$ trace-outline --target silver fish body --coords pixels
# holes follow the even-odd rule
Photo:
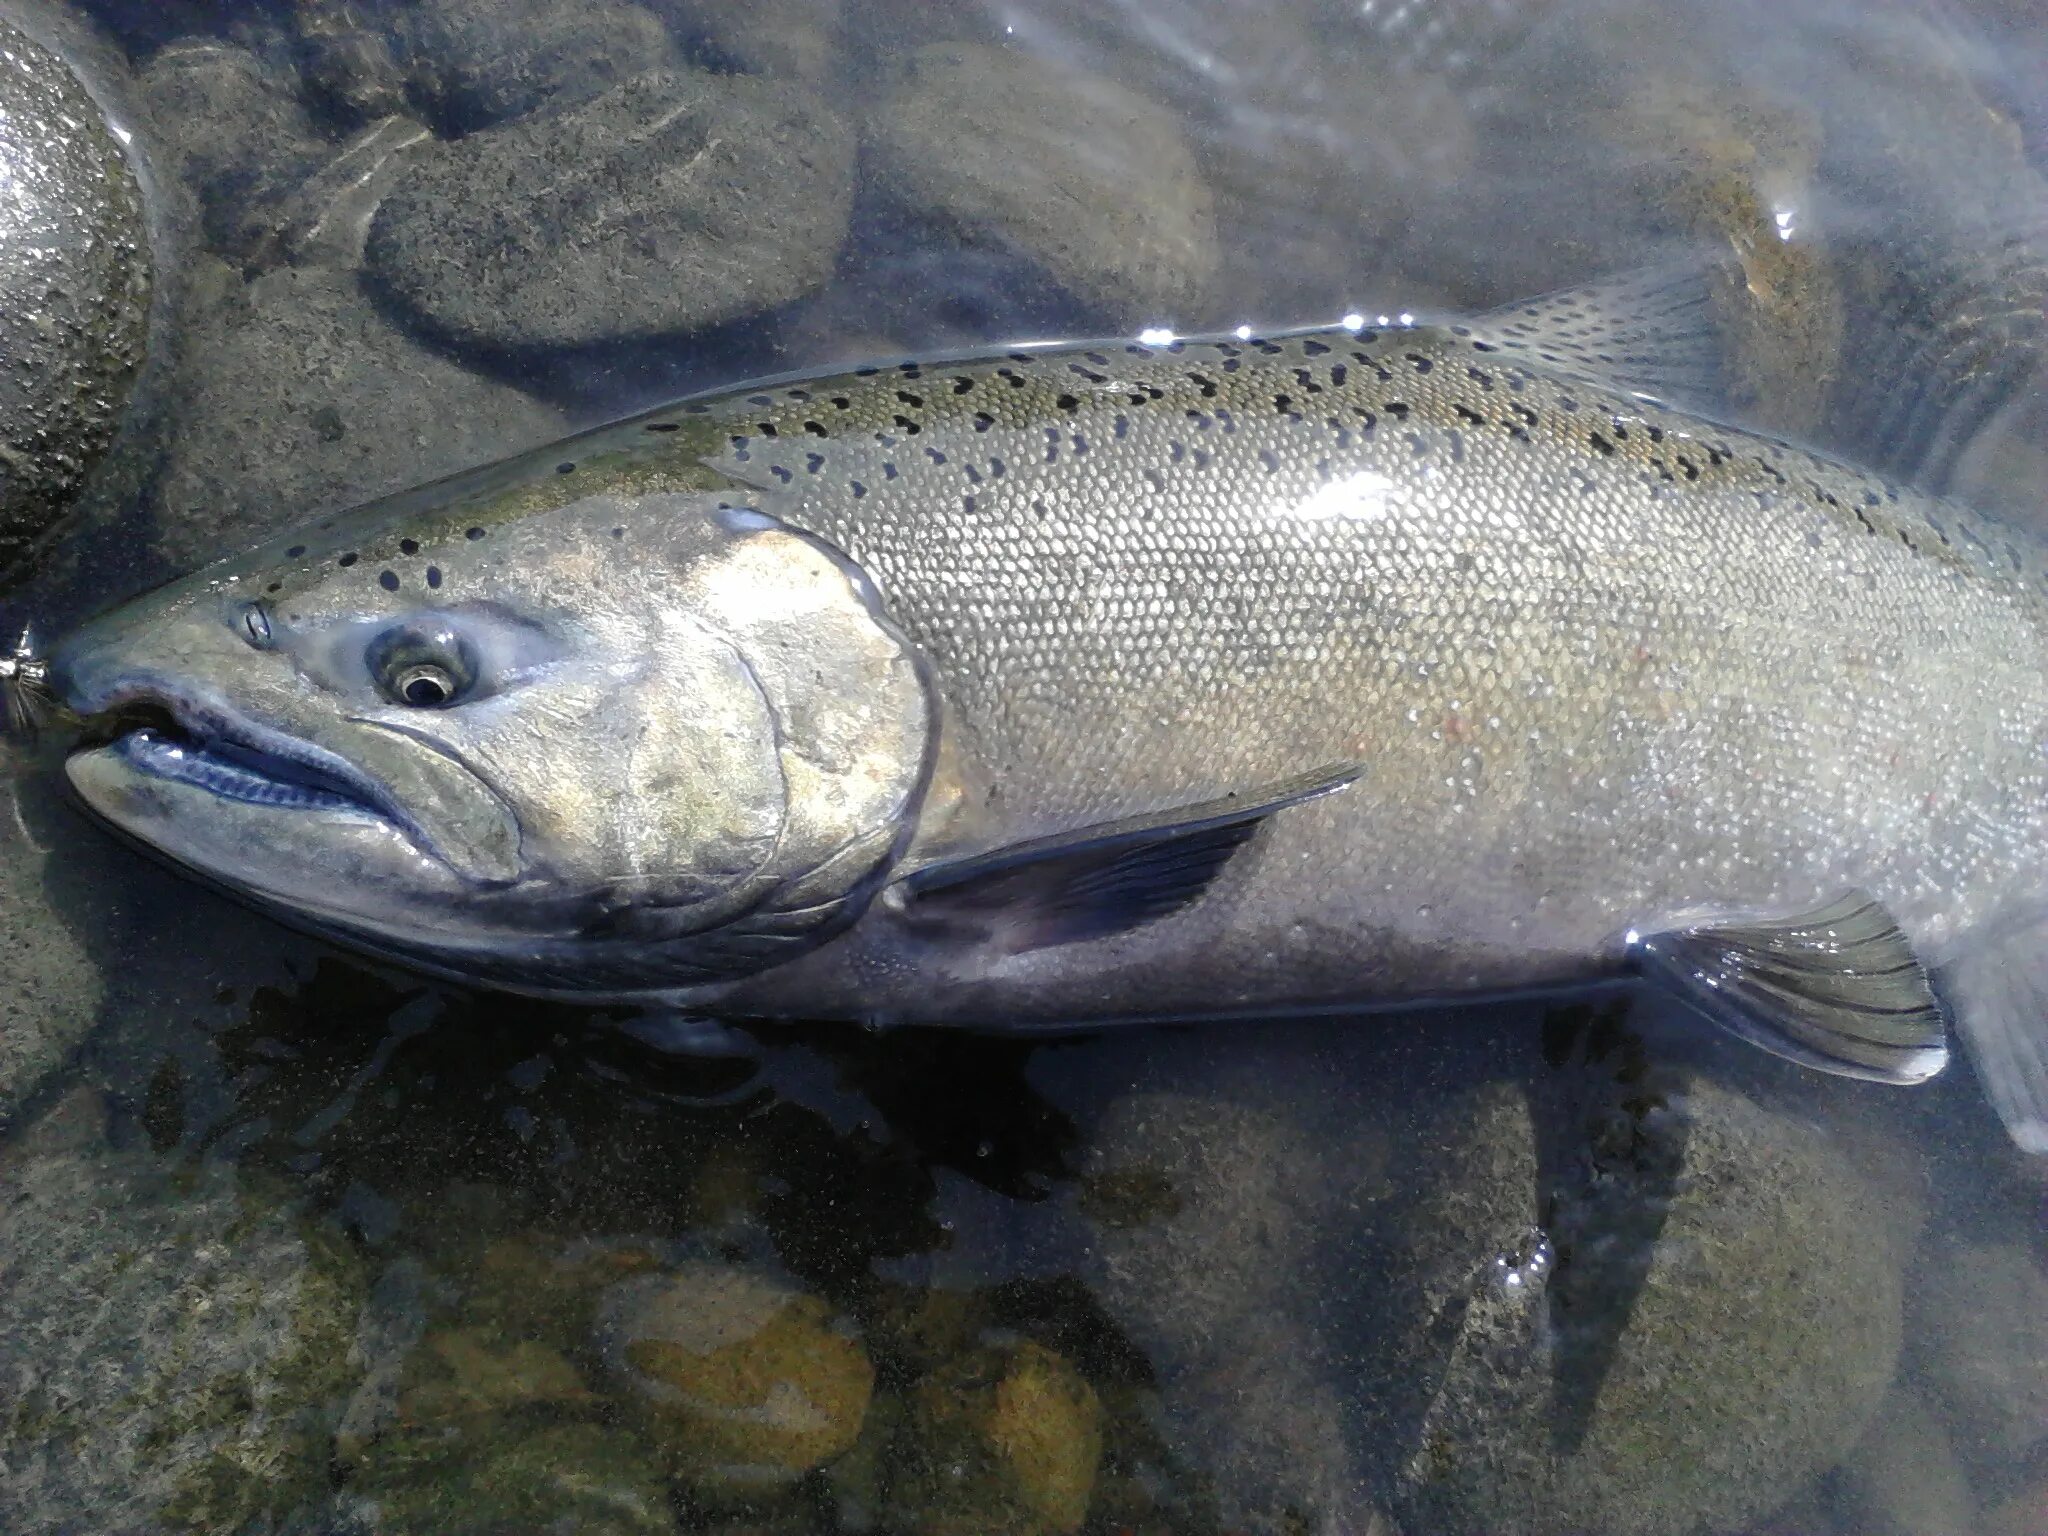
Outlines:
[[[1650,934],[1706,935],[1749,921],[1725,966],[1691,965],[1700,987],[1833,1007],[1876,973],[1963,966],[1986,935],[2029,930],[2048,904],[2048,550],[2030,535],[1796,447],[1690,415],[1601,377],[1604,340],[1566,303],[1536,325],[1407,325],[1149,345],[1103,344],[764,383],[676,405],[276,543],[116,612],[58,650],[52,679],[81,714],[150,701],[241,773],[289,739],[317,746],[320,793],[357,802],[345,859],[325,852],[333,803],[290,806],[116,741],[72,761],[87,802],[193,866],[343,937],[447,973],[573,996],[653,995],[728,1012],[1027,1027],[1435,998],[1569,983],[1619,970]],[[2032,983],[1982,1005],[2011,1123],[2048,1081],[2024,1014]],[[1281,794],[1233,833],[1228,808],[1337,766],[1323,793]],[[1871,1018],[1936,1016],[1919,993],[1862,999]],[[1181,856],[1159,828],[1188,806],[1206,809]],[[1867,1075],[1923,1077],[1939,1060],[1923,1048]],[[378,661],[395,633],[430,660],[405,672]],[[433,696],[413,710],[398,686],[431,673]],[[669,666],[679,633],[707,637]]]

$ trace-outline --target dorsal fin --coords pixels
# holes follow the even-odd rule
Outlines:
[[[1721,396],[1722,362],[1707,272],[1697,264],[1683,263],[1617,276],[1495,309],[1469,322],[1472,336],[1547,372],[1576,378],[1593,386],[1630,392],[1710,414]]]

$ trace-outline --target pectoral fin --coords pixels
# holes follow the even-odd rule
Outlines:
[[[1899,1084],[1919,1083],[1941,1071],[1948,1058],[1943,1014],[1924,969],[1888,911],[1867,893],[1852,892],[1818,911],[1789,918],[1707,925],[1638,937],[1632,945],[1642,968],[1729,1031],[1779,1056],[1838,1075]]]
[[[1330,767],[1268,788],[1008,846],[988,853],[925,867],[898,882],[892,894],[905,922],[925,932],[992,945],[1010,954],[1110,936],[1168,916],[1196,900],[1270,815],[1345,787],[1362,771],[1355,763]]]

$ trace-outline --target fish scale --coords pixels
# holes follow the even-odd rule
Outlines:
[[[2043,551],[2021,534],[1792,447],[1529,366],[1515,347],[1456,328],[1418,328],[1011,355],[973,367],[904,366],[709,403],[701,417],[722,433],[705,460],[857,560],[949,682],[949,700],[1001,788],[1006,833],[1126,813],[1350,753],[1374,764],[1355,800],[1379,805],[1370,842],[1332,852],[1354,886],[1393,884],[1446,860],[1458,883],[1419,905],[1444,922],[1481,887],[1488,920],[1562,900],[1560,870],[1623,871],[1598,904],[1649,910],[1800,899],[1853,876],[1872,883],[1937,939],[2041,875],[2044,780]]]

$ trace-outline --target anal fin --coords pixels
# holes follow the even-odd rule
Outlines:
[[[2048,911],[2021,922],[1989,925],[1968,939],[1959,957],[1942,968],[1939,979],[1984,1090],[2013,1140],[2026,1152],[2048,1156]]]
[[[1920,1083],[1941,1071],[1947,1060],[1945,1018],[1926,971],[1890,913],[1872,895],[1856,890],[1819,910],[1786,918],[1731,921],[1636,937],[1631,943],[1641,968],[1732,1033],[1777,1055],[1832,1074],[1896,1084]]]

